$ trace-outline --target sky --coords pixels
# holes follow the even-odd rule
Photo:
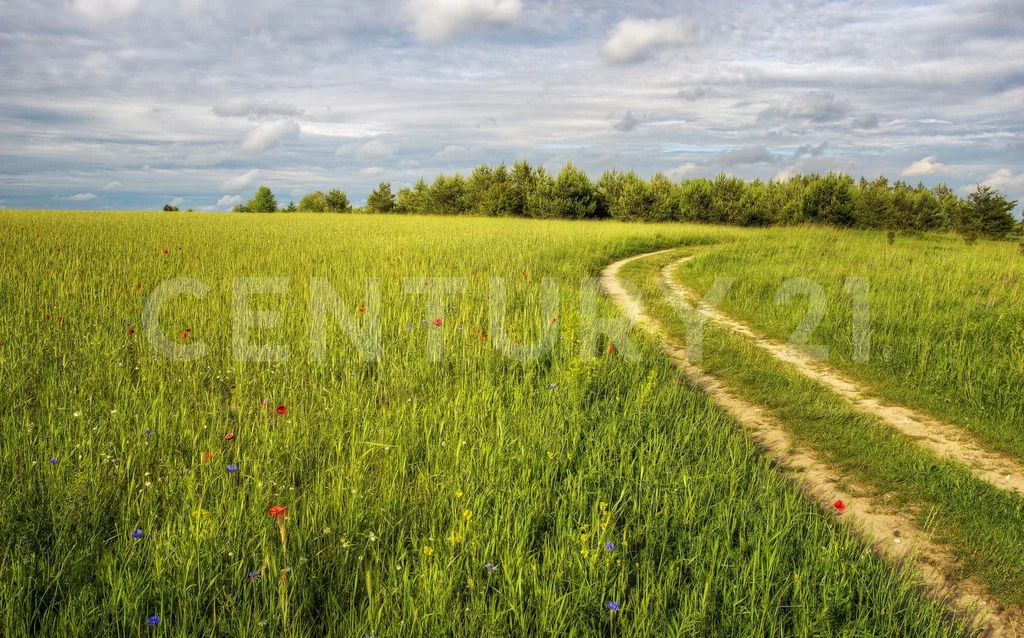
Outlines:
[[[167,203],[198,210],[228,210],[265,183],[284,204],[316,189],[342,188],[358,204],[383,179],[399,187],[442,173],[469,173],[475,165],[523,159],[555,171],[570,160],[595,178],[607,169],[635,170],[645,178],[662,171],[675,180],[726,173],[748,179],[784,179],[797,173],[830,171],[953,186],[963,194],[982,182],[1024,201],[1024,4],[1020,0],[708,2],[533,0],[377,0],[373,2],[222,0],[0,0],[0,208],[156,209]]]

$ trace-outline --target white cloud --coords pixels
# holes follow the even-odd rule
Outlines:
[[[244,174],[237,177],[228,179],[222,183],[221,188],[223,192],[237,191],[245,189],[253,185],[259,176],[259,169],[253,169]]]
[[[87,192],[85,193],[79,193],[64,199],[71,201],[81,202],[94,200],[98,197],[92,193]]]
[[[122,187],[122,183],[118,181],[113,181],[106,184],[103,188],[104,191],[110,191],[119,189]]]
[[[219,199],[214,208],[229,208],[241,203],[243,201],[243,197],[236,195],[224,195]]]
[[[1020,194],[1024,194],[1024,173],[1014,174],[1007,168],[1000,168],[983,181],[981,184],[1015,195]]]
[[[260,101],[249,99],[234,99],[216,103],[212,108],[213,113],[221,117],[248,117],[254,119],[277,116],[294,117],[299,115],[303,112],[293,104],[282,103],[275,100],[267,101]]]
[[[252,130],[246,135],[241,147],[243,151],[253,153],[262,153],[285,140],[297,138],[300,133],[300,125],[293,120],[285,119],[263,123]]]
[[[91,21],[100,22],[106,22],[126,17],[135,11],[139,4],[139,0],[73,0],[72,7]]]
[[[481,149],[479,146],[469,147],[458,145],[448,145],[434,156],[437,159],[452,161],[463,160],[469,159],[478,154]]]
[[[344,145],[337,150],[336,155],[342,155],[353,154],[357,159],[365,161],[380,159],[392,156],[396,152],[396,147],[381,140],[375,139],[362,144],[356,145]]]
[[[665,175],[674,181],[678,181],[693,176],[701,171],[701,167],[693,162],[687,162],[664,171]]]
[[[181,197],[177,197],[173,199],[168,203],[172,206],[179,206],[184,203],[186,199]]]
[[[383,168],[374,166],[376,167],[370,167],[363,169],[358,172],[358,176],[363,177],[371,177],[381,175],[387,172]]]
[[[602,52],[609,61],[616,63],[626,63],[635,62],[646,59],[657,47],[688,44],[695,39],[693,26],[677,18],[666,18],[664,19],[625,19],[617,24],[602,47]]]
[[[958,174],[960,170],[958,166],[947,165],[937,162],[935,156],[927,156],[920,160],[915,161],[901,171],[900,175],[903,177],[909,177],[935,175],[953,175]]]
[[[859,163],[842,160],[826,156],[818,157],[805,157],[793,164],[785,167],[776,173],[774,179],[778,181],[787,181],[797,175],[804,175],[814,173],[823,174],[835,172],[835,173],[856,174],[860,167]]]
[[[411,20],[412,32],[422,41],[436,43],[447,41],[461,31],[481,25],[505,25],[514,22],[522,13],[522,0],[407,0],[404,9],[407,18]]]

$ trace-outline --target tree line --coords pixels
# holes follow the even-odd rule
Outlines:
[[[753,226],[788,225],[811,223],[841,227],[905,231],[954,231],[971,241],[978,238],[1001,239],[1024,232],[1012,212],[1016,204],[995,189],[982,185],[963,199],[944,183],[933,188],[880,178],[869,180],[838,173],[801,175],[782,181],[747,181],[722,174],[713,179],[697,178],[674,182],[661,172],[646,180],[631,171],[608,170],[596,181],[570,163],[555,174],[521,160],[510,168],[505,165],[477,167],[468,178],[459,174],[438,176],[431,185],[421,178],[414,186],[393,192],[390,182],[383,182],[371,192],[364,207],[354,208],[342,190],[312,193],[280,210],[307,212],[361,212],[395,214],[467,215],[553,219],[609,219],[625,221],[668,222],[672,221]],[[273,212],[279,210],[271,190],[262,185],[251,200],[234,208],[236,212]]]

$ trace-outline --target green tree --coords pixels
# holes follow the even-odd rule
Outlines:
[[[814,176],[806,190],[803,203],[804,217],[808,220],[842,227],[851,226],[854,222],[853,180],[849,176],[831,173],[824,177]]]
[[[552,186],[550,196],[549,206],[547,210],[548,216],[569,219],[589,219],[594,218],[597,212],[599,195],[593,184],[585,172],[577,168],[571,163],[567,163],[559,173]]]
[[[342,191],[338,189],[332,189],[325,197],[325,207],[328,212],[337,213],[341,213],[348,212],[351,208],[350,202],[346,194]]]
[[[1016,224],[1016,220],[1012,213],[1017,203],[1017,200],[1010,201],[997,190],[989,186],[979,185],[975,191],[967,197],[965,214],[967,219],[968,231],[977,231],[981,236],[991,239],[1004,239],[1013,231]]]
[[[166,204],[163,208],[163,211],[168,212],[178,212],[179,208],[170,204]]]
[[[278,208],[276,200],[271,190],[266,186],[260,186],[257,190],[253,198],[249,200],[245,206],[246,212],[265,213],[276,212]]]
[[[314,212],[321,213],[327,211],[327,196],[322,192],[317,190],[302,197],[298,205],[299,211],[306,212]]]
[[[390,182],[381,182],[376,190],[371,192],[367,199],[366,207],[368,211],[380,213],[389,213],[393,211],[395,207],[395,197],[392,192],[392,188]]]
[[[290,201],[288,205],[284,210],[287,212],[295,212],[298,210],[296,205],[294,201]]]

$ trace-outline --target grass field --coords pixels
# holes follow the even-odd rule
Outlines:
[[[984,242],[969,247],[957,236],[902,236],[891,246],[882,233],[805,228],[796,233],[790,229],[771,230],[717,246],[680,269],[680,279],[700,291],[707,290],[719,275],[737,280],[720,307],[769,336],[787,340],[809,309],[806,299],[778,305],[774,300],[781,282],[794,277],[807,277],[821,286],[827,300],[827,312],[813,334],[811,343],[829,347],[829,362],[874,385],[890,400],[922,408],[966,428],[994,448],[1024,459],[1024,438],[1020,437],[1024,414],[1021,390],[1024,385],[1024,258],[1013,243]],[[852,297],[845,289],[847,277],[867,278],[871,289],[871,347],[869,361],[857,361],[853,345]]]
[[[1019,322],[1019,283],[1004,278],[997,291],[986,277],[990,272],[1019,273],[997,246],[978,246],[975,253],[933,238],[887,250],[879,236],[807,231],[741,231],[707,227],[421,217],[28,212],[0,211],[0,383],[0,490],[0,634],[5,635],[594,635],[959,635],[966,629],[944,606],[921,597],[910,572],[875,557],[839,516],[820,511],[784,479],[732,421],[697,391],[678,383],[678,373],[640,331],[630,331],[639,355],[632,361],[622,342],[594,332],[581,283],[615,258],[681,245],[710,247],[688,272],[699,285],[721,268],[742,276],[726,307],[768,331],[785,331],[794,315],[769,316],[745,299],[798,265],[779,256],[784,240],[807,252],[830,241],[844,251],[886,249],[889,260],[959,260],[979,278],[971,289],[966,278],[934,302],[948,318],[989,316],[972,306],[944,307],[946,298],[983,299]],[[903,287],[912,301],[888,300],[907,269],[874,286],[875,346],[893,355],[878,367],[851,368],[889,389],[912,361],[918,374],[904,396],[930,408],[966,392],[931,368],[959,354],[977,402],[947,410],[998,445],[1012,422],[1013,349],[983,347],[1012,328],[992,320],[958,351],[921,353],[921,330],[899,335],[897,304],[926,303],[933,286]],[[999,540],[971,566],[976,574],[1017,568],[1019,506],[981,488],[979,515],[949,532]],[[286,361],[240,361],[232,322],[255,317],[236,310],[232,292],[244,277],[277,277],[282,294],[253,296],[252,308],[281,314],[252,333],[252,341],[288,347]],[[205,296],[169,299],[159,320],[165,338],[177,344],[169,357],[153,348],[142,317],[161,283],[191,277],[210,287]],[[380,316],[381,355],[373,361],[333,326],[321,361],[313,345],[323,316],[337,314],[363,325]],[[902,498],[929,503],[948,484],[974,485],[954,467],[942,466],[935,483],[910,477]],[[843,362],[843,316],[829,317],[820,332]],[[339,307],[311,300],[311,277],[323,277],[338,291]],[[831,271],[805,255],[808,275],[827,286],[858,267]],[[495,277],[505,282],[508,306],[492,317]],[[540,356],[510,357],[540,338],[552,346]],[[880,431],[860,445],[867,460],[883,445]],[[607,300],[596,298],[598,317],[617,315]],[[558,306],[542,311],[545,291],[557,291]],[[183,346],[206,346],[204,357],[189,359]],[[1010,602],[1021,595],[1009,576],[1003,580]],[[379,283],[379,302],[367,290],[367,277]],[[428,291],[447,286],[451,294],[435,298]],[[889,454],[877,466],[895,473]]]

